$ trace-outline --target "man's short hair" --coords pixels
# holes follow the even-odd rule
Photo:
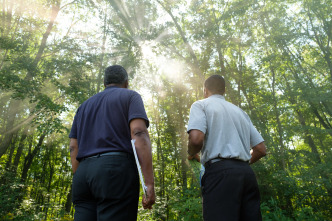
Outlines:
[[[206,79],[204,83],[204,87],[209,90],[212,94],[217,94],[224,95],[225,91],[225,81],[223,77],[219,75],[213,75]]]
[[[110,66],[105,69],[104,80],[104,84],[105,86],[111,84],[123,84],[128,80],[128,76],[127,72],[122,66],[118,65],[113,65],[111,66]]]

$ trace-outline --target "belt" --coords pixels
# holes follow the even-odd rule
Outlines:
[[[217,162],[227,160],[231,160],[241,162],[250,164],[249,163],[249,161],[244,161],[239,159],[233,158],[215,158],[213,159],[212,159],[205,163],[204,166],[206,168],[210,167],[212,164]]]
[[[85,157],[80,160],[80,162],[85,160],[88,159],[92,158],[96,158],[104,156],[123,156],[129,158],[133,158],[132,154],[125,152],[105,152],[107,153],[102,153],[91,156]]]

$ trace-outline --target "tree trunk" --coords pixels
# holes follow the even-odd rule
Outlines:
[[[24,145],[24,140],[25,140],[27,136],[26,133],[23,133],[21,136],[21,137],[18,148],[17,149],[17,150],[13,164],[13,170],[15,174],[17,171],[18,165],[20,161],[21,156],[23,151]]]
[[[280,147],[281,157],[279,158],[277,158],[281,160],[281,167],[285,172],[286,168],[286,164],[285,160],[286,156],[285,151],[285,147],[283,141],[283,135],[282,137],[283,132],[282,125],[279,116],[280,115],[278,110],[276,94],[275,89],[275,71],[271,63],[270,64],[270,69],[272,73],[272,88],[273,100],[273,104],[275,116],[277,122],[279,142]]]
[[[69,214],[71,210],[72,204],[72,187],[70,184],[70,189],[67,195],[67,199],[65,205],[65,209],[66,213],[67,213]]]
[[[44,50],[46,47],[47,40],[51,32],[56,18],[60,10],[60,0],[57,0],[52,6],[52,10],[49,22],[46,31],[43,35],[43,37],[37,54],[34,60],[34,64],[37,65],[39,62],[43,54]],[[32,74],[31,72],[30,74]]]
[[[104,72],[104,63],[105,47],[107,34],[106,30],[107,20],[107,14],[105,9],[104,26],[103,34],[102,45],[102,49],[101,54],[99,67],[99,71],[97,80],[96,85],[97,83],[97,88],[96,93],[100,92],[100,88],[102,84],[103,85],[102,81],[102,77]]]
[[[19,128],[13,129],[14,122],[15,120],[16,114],[9,114],[7,123],[6,128],[6,132],[3,133],[5,134],[2,134],[3,139],[1,139],[0,152],[0,159],[4,153],[5,154],[9,146],[14,134],[18,131]],[[11,113],[10,109],[11,110],[13,110],[13,107],[17,102],[12,101],[9,108],[9,113]]]
[[[29,152],[25,159],[24,165],[21,177],[21,181],[24,182],[25,182],[27,177],[28,171],[31,165],[34,158],[39,152],[41,148],[43,141],[46,136],[46,134],[45,133],[40,136],[39,141],[37,145],[32,152]]]

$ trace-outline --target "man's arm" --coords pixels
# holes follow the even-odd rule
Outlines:
[[[73,173],[75,173],[79,165],[79,161],[76,160],[76,157],[78,153],[78,144],[77,139],[73,138],[71,138],[70,141],[69,150],[70,148],[70,153],[72,168]]]
[[[251,164],[252,164],[258,161],[258,160],[266,155],[266,147],[264,143],[265,142],[262,142],[258,144],[252,148],[251,152],[251,156],[252,156],[249,162]]]
[[[189,131],[189,135],[188,150],[188,154],[193,157],[198,153],[200,152],[203,146],[205,134],[202,131],[194,129]]]
[[[147,197],[143,196],[143,200],[142,202],[144,209],[151,209],[153,204],[155,203],[155,198],[154,181],[152,161],[152,151],[151,144],[149,136],[146,125],[145,120],[141,119],[134,119],[130,122],[131,136],[135,141],[135,145],[137,153],[141,167],[144,178],[145,184],[147,187]]]

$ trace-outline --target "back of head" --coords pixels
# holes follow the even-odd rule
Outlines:
[[[128,76],[127,72],[122,66],[118,65],[113,65],[111,66],[110,66],[105,69],[104,80],[104,84],[105,86],[111,84],[123,85],[128,79]]]
[[[204,87],[208,90],[213,94],[217,94],[224,95],[225,91],[225,81],[223,77],[219,75],[213,75],[206,79],[204,83]]]

